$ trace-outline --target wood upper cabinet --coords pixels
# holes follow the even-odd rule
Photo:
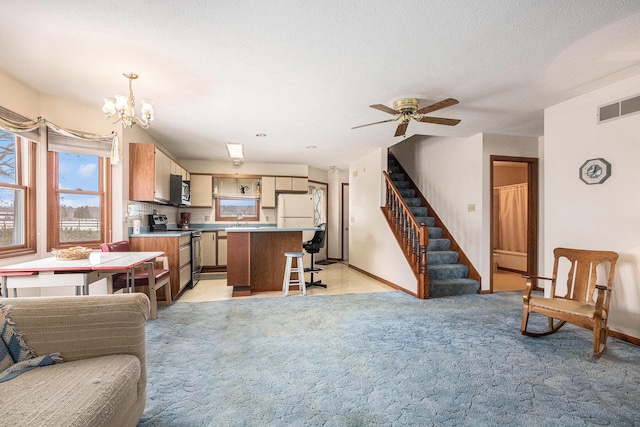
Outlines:
[[[129,146],[129,199],[137,201],[161,201],[156,198],[156,187],[159,180],[156,176],[157,171],[156,158],[156,147],[152,144],[139,144],[131,143]]]
[[[130,143],[129,148],[129,199],[138,201],[168,203],[170,199],[170,174],[182,175],[184,180],[189,173],[153,144]]]
[[[191,207],[212,207],[213,179],[212,175],[191,174],[190,184],[191,196]]]

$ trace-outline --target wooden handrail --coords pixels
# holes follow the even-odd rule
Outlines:
[[[429,282],[427,272],[427,261],[426,250],[428,243],[428,228],[426,223],[419,224],[387,172],[383,171],[386,189],[386,202],[383,209],[389,222],[408,262],[418,281],[418,298],[429,298]]]

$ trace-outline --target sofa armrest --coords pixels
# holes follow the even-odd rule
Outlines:
[[[108,295],[20,298],[15,298],[0,300],[3,304],[11,306],[9,316],[23,334],[26,342],[39,355],[59,352],[65,361],[70,361],[115,354],[129,354],[137,356],[140,360],[144,371],[146,341],[145,334],[146,320],[149,316],[150,305],[148,297],[141,293]]]

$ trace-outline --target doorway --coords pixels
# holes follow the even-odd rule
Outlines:
[[[343,262],[348,263],[349,255],[349,226],[350,222],[349,217],[349,183],[342,183],[342,213],[341,218],[342,230],[341,237],[342,243],[342,247],[341,258]]]
[[[535,275],[537,271],[538,235],[538,159],[530,158],[499,156],[491,156],[491,270],[490,292],[524,290],[525,280],[521,276],[525,274]]]

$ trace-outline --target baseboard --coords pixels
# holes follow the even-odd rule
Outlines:
[[[617,331],[609,330],[609,336],[621,339],[635,345],[640,346],[640,338],[635,337],[618,332]]]
[[[353,269],[361,273],[395,289],[402,291],[417,298],[418,296],[417,294],[395,284],[377,276],[370,273],[351,264],[347,265]]]

